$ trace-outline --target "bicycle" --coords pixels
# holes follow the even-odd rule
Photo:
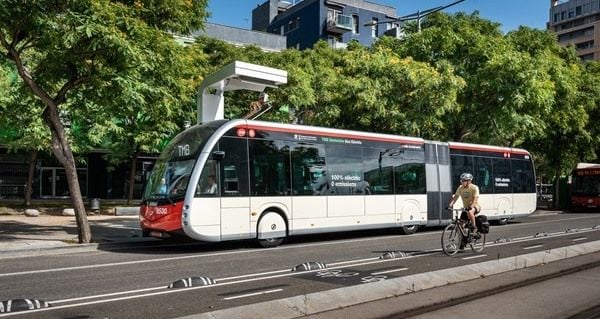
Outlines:
[[[468,244],[474,253],[479,253],[484,249],[486,238],[486,234],[478,231],[473,234],[470,227],[471,222],[460,218],[459,212],[467,214],[467,210],[463,208],[461,209],[453,209],[454,213],[452,222],[446,226],[442,234],[441,242],[443,251],[446,255],[451,256],[455,255],[458,251],[463,249]]]

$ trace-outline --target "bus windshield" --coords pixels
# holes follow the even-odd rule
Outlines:
[[[215,121],[205,124],[195,126],[186,130],[175,137],[167,146],[158,158],[150,175],[142,197],[145,199],[170,198],[183,197],[186,192],[189,178],[191,174],[197,159],[204,146],[213,133],[227,121]]]
[[[593,196],[600,195],[600,175],[590,175],[586,176],[575,176],[573,180],[573,189],[572,193],[575,195],[591,195]]]

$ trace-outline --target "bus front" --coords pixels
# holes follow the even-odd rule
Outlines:
[[[182,229],[182,214],[186,193],[189,186],[192,172],[198,161],[199,156],[208,141],[219,127],[227,121],[216,121],[192,127],[177,135],[167,146],[161,154],[155,164],[149,177],[144,191],[140,209],[140,225],[144,237],[168,238],[177,235],[185,235]]]
[[[572,189],[571,198],[573,209],[595,209],[600,208],[600,164],[587,164],[588,166],[575,169],[573,173],[572,182]]]

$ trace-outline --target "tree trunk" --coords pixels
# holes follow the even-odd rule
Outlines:
[[[64,84],[57,93],[54,99],[34,80],[21,59],[20,51],[15,48],[19,41],[8,42],[2,33],[0,33],[0,44],[7,49],[7,56],[14,61],[19,75],[31,90],[35,96],[39,97],[46,107],[42,115],[43,119],[50,129],[52,137],[52,152],[65,169],[69,189],[78,227],[78,237],[80,243],[89,243],[92,239],[91,233],[82,199],[77,176],[74,157],[68,140],[65,133],[65,129],[60,119],[58,106],[66,100],[66,94],[71,90],[87,80],[85,77],[73,78]]]
[[[38,152],[37,150],[33,150],[31,153],[29,163],[28,175],[26,187],[25,192],[25,204],[28,208],[31,204],[31,198],[33,186],[33,177],[35,173],[35,170]]]
[[[44,112],[44,117],[52,133],[52,150],[55,156],[64,167],[67,179],[69,191],[75,213],[76,221],[78,228],[78,237],[79,243],[90,243],[92,240],[92,236],[81,194],[77,173],[75,161],[72,151],[66,137],[64,127],[61,122],[57,111],[53,112],[57,108],[47,108]]]
[[[137,160],[139,153],[138,151],[135,151],[132,157],[130,172],[129,187],[128,197],[127,206],[131,206],[132,202],[134,187],[135,182],[136,166]]]
[[[553,205],[555,209],[559,208],[561,203],[560,202],[559,196],[560,182],[560,169],[561,168],[557,167],[555,173],[554,192],[554,197],[553,195],[554,202],[553,200]]]

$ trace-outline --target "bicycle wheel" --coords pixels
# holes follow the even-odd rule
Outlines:
[[[469,243],[472,251],[475,253],[477,253],[481,252],[484,248],[486,240],[486,234],[477,232],[476,237],[472,238],[471,242]]]
[[[462,238],[460,231],[454,223],[447,225],[442,234],[441,243],[443,251],[446,255],[451,256],[456,254],[459,250]]]

